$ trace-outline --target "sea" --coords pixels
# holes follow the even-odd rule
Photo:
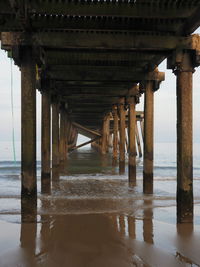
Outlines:
[[[68,183],[66,189],[56,192],[54,197],[81,199],[94,198],[121,198],[140,198],[142,194],[142,184],[143,162],[142,158],[137,157],[137,185],[134,189],[134,195],[128,184],[128,167],[127,169],[128,155],[126,158],[126,171],[124,175],[119,175],[117,166],[112,167],[112,153],[102,156],[88,145],[76,151],[70,153],[68,163],[67,174],[60,174],[60,181],[67,182],[73,187],[82,187],[81,190],[72,189],[68,190]],[[16,155],[16,161],[14,161],[13,156],[12,143],[8,142],[0,142],[0,152],[1,150],[0,160],[0,219],[2,214],[11,213],[20,214],[20,204],[19,206],[21,184],[20,165],[20,142],[15,143]],[[165,200],[162,205],[174,204],[176,193],[176,143],[155,143],[154,160],[154,198]],[[200,143],[194,144],[193,166],[194,186],[194,195],[195,203],[200,204]],[[41,198],[41,184],[40,175],[41,171],[40,150],[40,142],[37,145],[38,158],[37,165],[37,175],[38,193]],[[200,223],[200,218],[195,219]],[[88,212],[83,210],[81,212]]]

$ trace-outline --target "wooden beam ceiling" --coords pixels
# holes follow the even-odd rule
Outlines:
[[[200,0],[179,0],[175,1],[167,0],[120,0],[116,1],[112,0],[101,1],[95,0],[72,1],[64,0],[34,0],[30,1],[12,0],[0,0],[0,32],[13,32],[11,38],[6,38],[2,35],[2,47],[6,50],[11,50],[16,63],[20,64],[20,55],[23,51],[23,45],[33,45],[35,53],[35,58],[39,68],[40,80],[38,84],[42,85],[48,78],[49,90],[52,95],[56,95],[60,101],[68,103],[71,118],[92,128],[99,127],[104,114],[110,111],[113,103],[117,103],[119,97],[128,95],[130,89],[137,83],[144,80],[163,80],[163,74],[158,77],[148,74],[153,70],[176,49],[195,49],[196,41],[189,36],[200,24]],[[31,38],[27,39],[23,32],[28,32]],[[137,89],[133,94],[138,94]]]

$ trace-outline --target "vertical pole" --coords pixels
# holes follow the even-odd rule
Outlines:
[[[67,148],[68,144],[67,137],[67,115],[66,111],[64,107],[61,107],[60,114],[60,141],[59,145],[60,149],[60,163],[62,166],[62,167],[66,166],[67,160]]]
[[[144,117],[141,121],[140,119],[140,124],[142,137],[142,138],[144,142]]]
[[[35,63],[33,57],[33,52],[31,47],[24,47],[23,50],[21,62],[21,126],[21,161],[21,168],[22,180],[21,187],[22,207],[23,210],[23,201],[30,200],[32,204],[30,205],[36,207],[37,197],[36,171],[36,89],[35,85],[36,77]]]
[[[50,191],[50,160],[51,140],[50,128],[51,126],[51,117],[50,100],[50,96],[49,92],[45,90],[45,91],[42,92],[42,114],[41,137],[41,186],[41,190],[44,194],[45,193]]]
[[[153,129],[154,123],[153,125],[154,109],[154,102],[153,81],[148,81],[146,85],[145,97],[144,114],[144,158],[143,162],[144,166],[143,175],[143,192],[148,194],[152,194],[153,192]]]
[[[106,152],[108,153],[109,152],[109,148],[110,136],[110,112],[107,117],[106,130],[107,128],[106,133],[107,131],[106,138],[107,142],[106,143]]]
[[[181,66],[178,67],[176,71],[177,79],[177,221],[181,223],[184,222],[193,222],[193,158],[192,143],[193,141],[192,132],[192,84],[193,68],[190,53],[184,52],[182,58]]]
[[[125,147],[128,154],[129,150],[129,144],[127,135],[127,131],[125,127]]]
[[[119,128],[120,135],[119,152],[119,173],[122,174],[125,172],[125,113],[124,102],[124,98],[121,98],[119,104],[119,115],[120,119]]]
[[[109,122],[110,120],[109,115],[106,115],[103,120],[102,135],[101,153],[104,154],[106,154],[108,150],[108,142],[109,126]]]
[[[142,151],[140,142],[140,138],[138,128],[137,119],[136,121],[136,139],[138,147],[139,157],[142,157]]]
[[[52,103],[52,167],[58,169],[59,165],[59,105],[56,101]]]
[[[118,124],[119,126],[118,121],[117,106],[115,106],[117,105],[113,106],[113,125],[114,123],[113,128],[113,165],[116,165],[118,154],[118,127],[119,129]]]
[[[129,182],[133,184],[137,183],[136,182],[136,152],[135,131],[136,121],[135,102],[135,98],[133,97],[129,97],[129,100],[128,123],[129,145],[129,169],[128,167],[129,173]]]

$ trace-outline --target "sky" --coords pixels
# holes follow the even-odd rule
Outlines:
[[[159,67],[159,71],[165,71],[165,81],[161,83],[160,89],[154,94],[154,118],[155,122],[154,131],[154,139],[156,143],[169,142],[176,142],[176,78],[172,71],[166,69],[166,60]],[[1,127],[0,134],[0,142],[7,142],[12,141],[12,124],[11,101],[11,61],[7,56],[6,52],[0,49],[0,123]],[[21,104],[20,85],[20,73],[19,68],[12,63],[13,77],[14,120],[15,140],[20,141],[21,124],[20,120],[21,116],[21,112],[20,108]],[[193,117],[194,143],[200,143],[200,67],[197,68],[193,76]],[[40,123],[41,119],[40,115],[41,111],[41,96],[39,92],[37,92],[37,137],[40,142]],[[141,103],[137,105],[137,110],[143,110],[143,96],[141,99]],[[200,28],[195,32],[200,34]]]

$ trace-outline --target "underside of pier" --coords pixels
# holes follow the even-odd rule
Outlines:
[[[116,1],[110,0],[103,1],[95,0],[72,1],[64,0],[34,0],[30,1],[12,0],[0,0],[0,20],[1,46],[21,69],[22,81],[22,199],[35,198],[37,193],[36,182],[36,88],[42,93],[42,184],[45,185],[50,179],[50,165],[51,155],[50,151],[52,146],[52,168],[65,167],[67,159],[67,151],[76,147],[77,134],[81,133],[91,138],[93,146],[99,147],[102,154],[107,153],[109,135],[113,135],[113,157],[116,161],[119,149],[119,165],[120,173],[124,173],[125,161],[125,128],[128,126],[129,181],[134,184],[136,179],[136,147],[135,138],[137,134],[135,106],[138,102],[141,95],[145,93],[144,122],[144,193],[153,193],[153,96],[160,84],[164,79],[164,73],[158,71],[158,66],[164,59],[168,58],[168,68],[172,69],[177,77],[177,170],[177,217],[179,222],[193,221],[192,160],[192,74],[194,70],[200,63],[200,37],[192,34],[200,24],[200,1],[194,0],[177,1],[165,0],[120,0]],[[143,117],[138,116],[138,121],[142,121]],[[120,139],[118,143],[118,130]],[[52,132],[50,126],[52,120]]]

